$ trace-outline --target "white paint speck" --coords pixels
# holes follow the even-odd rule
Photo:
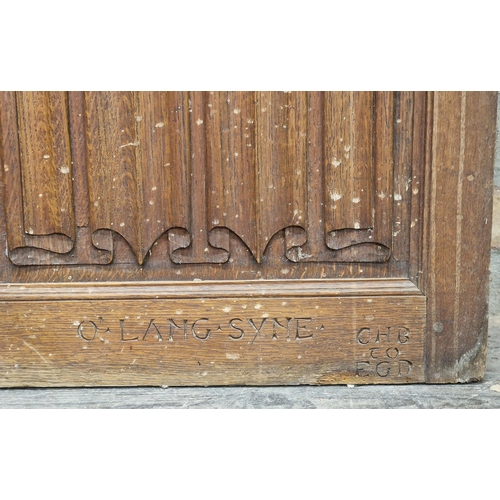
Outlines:
[[[46,159],[50,159],[50,155],[43,155],[43,158]]]
[[[136,116],[135,118],[137,122],[140,122],[142,120],[142,116]]]
[[[356,204],[360,203],[361,199],[358,197],[354,197],[352,200],[353,203]]]
[[[394,200],[398,201],[402,200],[402,198],[401,194],[395,194],[394,196]]]
[[[360,224],[359,222],[355,222],[354,224],[354,228],[356,229],[360,229]]]
[[[263,306],[261,304],[257,304],[253,307],[258,310],[259,309]]]
[[[160,128],[164,127],[164,123],[162,122],[160,122],[155,125],[156,128]]]
[[[234,109],[233,112],[236,116],[238,114],[242,111],[239,109]]]
[[[225,307],[224,306],[223,311],[227,313],[231,311],[231,307],[227,306],[229,307]]]
[[[202,119],[198,119],[196,122],[197,125],[199,126],[203,124],[203,120]]]
[[[235,360],[240,358],[240,354],[236,353],[226,353],[226,358],[228,359]]]
[[[123,221],[121,224],[120,222],[120,227],[124,227],[125,225],[125,224]]]
[[[119,149],[121,149],[128,146],[138,146],[139,144],[138,140],[137,142],[132,142],[119,146]]]
[[[70,171],[69,167],[64,165],[59,168],[59,171],[64,174],[68,174]]]
[[[335,157],[334,156],[334,160],[331,162],[334,167],[336,168],[341,165],[341,161],[339,160]]]
[[[330,194],[330,196],[333,201],[337,201],[341,199],[342,198],[342,194],[341,194],[336,191],[332,191]]]

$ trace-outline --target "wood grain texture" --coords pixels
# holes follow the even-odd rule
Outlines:
[[[286,296],[305,297],[325,297],[361,295],[366,296],[396,296],[421,295],[420,291],[411,281],[402,279],[369,280],[358,279],[354,280],[257,280],[177,282],[145,282],[130,284],[125,287],[119,282],[60,284],[12,284],[0,285],[0,300],[33,300],[101,299],[110,299],[141,298],[146,299],[204,297],[218,298],[223,297],[282,297]]]
[[[86,92],[85,97],[89,195],[90,199],[91,227],[93,233],[100,230],[111,230],[121,235],[132,248],[139,263],[143,262],[146,254],[156,239],[172,227],[186,228],[188,224],[188,153],[184,149],[189,133],[187,121],[187,96],[183,93]]]
[[[393,109],[401,100],[400,93],[385,93],[263,92],[71,92],[67,103],[73,168],[72,174],[76,235],[73,249],[62,256],[28,246],[27,235],[8,230],[8,238],[19,238],[17,252],[27,258],[17,260],[13,243],[8,243],[10,262],[26,265],[65,265],[56,272],[46,267],[32,272],[5,264],[6,280],[23,282],[36,281],[170,280],[264,278],[346,278],[360,275],[370,278],[406,277],[410,263],[406,243],[412,232],[408,218],[393,217],[393,203],[406,206],[405,191],[401,200],[393,200],[393,178],[408,187],[408,175],[419,167],[405,161],[406,171],[400,176],[401,155],[412,151],[411,120],[414,93],[405,94],[405,123],[397,124]],[[357,201],[354,191],[363,192],[364,201],[337,212],[336,229],[327,211],[334,212],[325,203],[335,188],[345,184]],[[331,163],[325,164],[345,133],[359,141],[347,154],[349,166],[337,176]],[[4,149],[14,152],[19,143],[8,134],[17,127],[17,118],[5,127]],[[22,188],[21,180],[8,175],[7,198],[21,200],[23,195],[8,195]],[[370,228],[361,229],[340,227],[357,224],[351,210],[361,210]],[[397,259],[390,256],[393,236],[407,250]],[[12,203],[6,198],[7,215],[16,226]],[[9,121],[9,107],[4,105],[3,120]],[[335,112],[334,102],[340,99],[341,108]],[[349,116],[349,124],[344,124],[343,116]]]
[[[0,206],[0,256],[0,332],[5,373],[3,386],[39,384],[218,384],[445,382],[477,380],[484,373],[488,245],[491,226],[491,189],[496,93],[350,92],[185,92],[138,92],[0,93],[0,113],[3,202]],[[398,377],[393,366],[386,376],[377,373],[377,351],[366,350],[363,340],[373,321],[378,332],[411,324],[418,342],[411,344],[412,372]],[[116,331],[138,356],[121,359],[107,333]],[[254,341],[243,341],[240,358],[223,357],[241,332],[256,334]],[[77,342],[92,342],[84,349],[67,334],[76,326]],[[181,331],[187,335],[180,345],[168,339]],[[54,171],[69,160],[70,172]],[[291,335],[281,347],[279,332]],[[324,336],[327,320],[334,333]],[[355,329],[363,337],[351,342]],[[298,344],[291,342],[293,324]],[[167,354],[152,346],[168,346]],[[62,173],[70,183],[56,181]],[[56,217],[56,205],[66,210]],[[173,369],[162,370],[169,359]]]
[[[393,173],[393,93],[353,92],[326,92],[325,97],[325,126],[324,130],[325,164],[325,227],[327,234],[327,246],[334,250],[345,250],[339,254],[339,258],[352,261],[386,261],[391,253],[391,231],[392,215],[390,211],[395,186],[392,185]]]
[[[174,299],[107,301],[81,300],[1,303],[3,323],[0,335],[0,386],[179,385],[266,385],[354,383],[358,384],[423,382],[424,373],[423,350],[425,315],[425,299],[422,295],[405,297],[339,297],[302,299],[292,298]]]
[[[465,382],[480,379],[484,372],[486,353],[488,273],[491,227],[493,163],[496,114],[496,92],[437,92],[433,95],[432,132],[432,148],[430,152],[428,176],[428,201],[426,258],[422,288],[427,297],[429,306],[427,324],[428,331],[426,380],[433,383],[454,382]]]
[[[6,192],[6,204],[11,221],[8,227],[8,235],[9,247],[15,252],[14,261],[20,264],[30,264],[28,254],[21,249],[27,246],[62,254],[69,252],[74,246],[75,233],[72,192],[72,163],[69,134],[68,105],[67,92],[27,92],[16,95],[12,92],[5,92],[2,97],[4,173]]]

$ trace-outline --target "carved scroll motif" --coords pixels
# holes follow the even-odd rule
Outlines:
[[[7,236],[8,256],[15,265],[29,265],[87,263],[109,263],[108,257],[92,249],[88,229],[80,220],[79,209],[75,212],[74,197],[81,198],[82,186],[78,183],[80,162],[73,162],[72,127],[78,128],[78,124],[73,121],[75,106],[67,92],[1,92],[0,97],[0,117],[2,132],[2,142],[5,197],[5,208],[7,216]]]
[[[276,233],[288,226],[300,224],[305,212],[305,206],[306,108],[305,92],[288,93],[276,92],[210,92],[207,97],[208,102],[207,125],[208,208],[209,226],[214,234],[222,228],[230,228],[246,245],[259,263],[269,242]]]
[[[393,239],[393,212],[397,214],[394,191],[394,93],[385,92],[69,92],[3,92],[1,104],[1,117],[9,258],[16,264],[109,264],[113,259],[113,240],[118,234],[131,248],[138,263],[142,265],[156,240],[168,234],[168,246],[164,250],[175,264],[210,263],[224,264],[231,257],[231,241],[240,241],[260,263],[272,238],[283,238],[285,257],[294,262],[383,262],[390,258]],[[412,168],[406,164],[404,175],[397,177],[398,188]],[[407,114],[405,127],[411,127]]]
[[[308,214],[306,232],[294,227],[287,230],[287,238],[292,248],[286,254],[291,261],[373,262],[386,261],[391,254],[393,145],[392,128],[393,115],[392,93],[352,92],[310,92],[309,96],[308,151]]]
[[[173,227],[187,228],[189,215],[186,200],[189,158],[185,146],[189,137],[187,95],[183,92],[85,92],[86,133],[90,205],[90,223],[93,233],[102,230],[112,230],[122,236],[133,250],[139,263],[143,262],[148,251],[158,237]]]

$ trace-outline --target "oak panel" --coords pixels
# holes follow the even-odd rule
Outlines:
[[[274,384],[391,383],[423,382],[424,376],[424,347],[425,298],[420,295],[403,297],[322,297],[307,299],[290,297],[272,298],[235,297],[222,299],[207,298],[191,299],[121,300],[98,301],[90,300],[4,302],[0,338],[2,386],[175,385],[270,385]]]

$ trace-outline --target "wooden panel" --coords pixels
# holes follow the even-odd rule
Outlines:
[[[394,148],[394,127],[393,120],[394,94],[389,92],[316,92],[308,95],[308,133],[307,175],[308,197],[306,233],[297,228],[289,228],[287,234],[288,258],[294,261],[325,262],[386,262],[391,257],[393,234],[398,235],[402,229],[398,220],[393,228],[393,203],[404,204],[400,195],[393,199],[394,156],[400,152],[400,148]],[[406,146],[412,148],[411,140]],[[400,239],[409,235],[405,232]]]
[[[81,154],[83,142],[81,123],[83,111],[79,92],[72,92],[69,96],[63,92],[18,92],[1,92],[0,97],[0,120],[2,124],[5,197],[5,208],[7,216],[7,241],[8,255],[12,263],[24,266],[54,264],[105,264],[110,262],[111,254],[98,251],[92,244],[88,221],[88,193],[86,184],[85,159]],[[110,243],[101,238],[104,247],[110,248]]]
[[[391,251],[391,226],[392,216],[391,211],[393,192],[392,180],[393,146],[393,97],[391,93],[355,92],[326,92],[324,105],[325,121],[324,136],[325,158],[325,229],[327,233],[327,246],[335,250],[350,249],[343,252],[339,258],[355,261],[384,261],[389,258]]]
[[[325,161],[327,168],[325,175],[325,189],[329,199],[325,212],[327,231],[347,229],[365,230],[373,228],[373,191],[372,187],[373,165],[373,150],[374,122],[373,118],[374,96],[373,92],[327,92],[325,96]]]
[[[67,94],[63,92],[26,92],[18,94],[17,99],[13,92],[4,92],[2,98],[2,123],[4,150],[4,173],[7,195],[6,204],[11,221],[8,227],[9,248],[13,250],[28,246],[47,250],[58,253],[66,253],[73,249],[75,234],[72,192],[72,162],[69,137],[69,124],[67,110]],[[26,253],[17,252],[16,258],[19,264],[29,264]]]
[[[186,93],[85,92],[85,109],[87,140],[88,174],[92,233],[104,229],[112,230],[121,235],[132,248],[139,263],[143,262],[154,241],[172,227],[186,228],[188,224],[188,191],[187,187],[188,165],[187,153],[183,147],[189,134],[187,127],[187,98]]]
[[[67,94],[63,92],[26,92],[17,94],[20,141],[20,153],[22,164],[22,177],[24,212],[24,224],[29,234],[40,235],[47,235],[58,233],[66,235],[70,240],[74,233],[73,218],[72,187],[71,177],[72,173],[72,162],[70,149]],[[69,241],[69,249],[73,245]]]
[[[422,382],[424,377],[423,350],[425,314],[425,298],[420,295],[395,297],[391,296],[320,297],[308,299],[288,297],[275,298],[234,296],[221,299],[214,297],[210,298],[102,301],[90,300],[4,302],[0,340],[2,356],[0,360],[0,386],[171,385],[297,384],[366,383],[397,383]]]
[[[427,217],[428,239],[426,243],[423,288],[429,302],[427,353],[427,381],[434,383],[477,380],[483,376],[486,356],[488,268],[491,234],[492,182],[497,93],[453,92],[436,92],[433,99],[432,146],[430,164],[426,181],[430,185]]]
[[[186,227],[188,234],[183,231],[175,230],[169,235],[171,256],[172,260],[178,264],[224,263],[228,261],[227,242],[227,233],[221,242],[214,240],[215,246],[210,244],[208,232],[210,227],[207,218],[208,207],[207,186],[207,143],[205,130],[207,121],[206,112],[206,99],[203,92],[190,92],[190,114],[189,119],[190,141],[185,143],[185,147],[190,147],[190,165],[188,177],[188,187],[181,191],[190,203],[190,222]]]
[[[23,281],[138,279],[171,279],[304,278],[373,277],[408,277],[410,235],[419,239],[420,225],[412,230],[408,211],[411,175],[420,176],[421,165],[410,162],[415,146],[412,134],[413,93],[237,92],[70,92],[68,102],[68,115],[71,144],[73,191],[76,228],[74,247],[69,253],[57,254],[28,246],[27,235],[16,236],[9,230],[9,238],[20,237],[18,247],[8,242],[10,260],[17,264],[58,264],[81,266],[51,272],[46,268],[30,274],[23,269],[8,269],[9,279]],[[363,190],[364,201],[341,209],[335,225],[355,225],[353,213],[367,221],[368,228],[334,228],[330,191],[344,182],[346,189]],[[344,131],[368,143],[343,153],[350,165],[343,172],[326,160],[339,145]],[[22,182],[7,175],[8,187],[6,196],[15,201]],[[18,126],[14,108],[14,121],[4,128],[6,151],[14,151],[8,135]],[[12,228],[17,222],[7,199],[7,212]],[[349,126],[342,121],[342,105],[350,118]],[[10,119],[7,105],[0,115],[4,122]],[[417,191],[415,202],[418,206],[422,191]],[[335,99],[340,101],[339,110],[333,106]],[[387,264],[370,266],[370,262]],[[108,268],[92,266],[106,264]]]

